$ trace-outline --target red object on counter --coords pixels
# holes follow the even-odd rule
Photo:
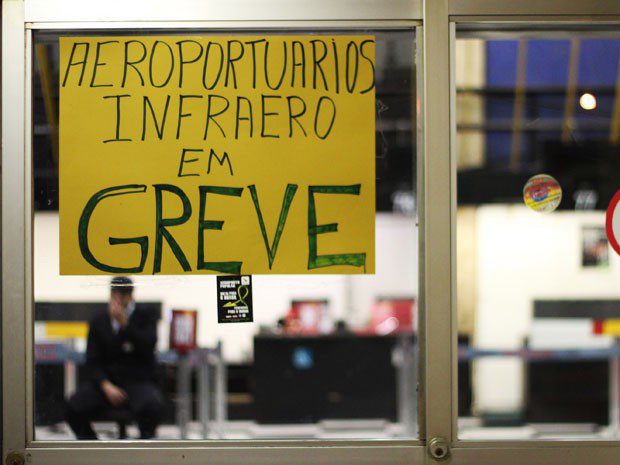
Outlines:
[[[414,325],[415,300],[411,298],[380,298],[375,303],[372,309],[371,314],[370,333],[383,335],[415,331],[417,329]]]
[[[184,353],[194,350],[197,346],[196,336],[197,332],[197,310],[172,310],[172,317],[170,329],[170,349],[175,350],[179,352]]]

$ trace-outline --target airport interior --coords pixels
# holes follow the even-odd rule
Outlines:
[[[489,31],[465,28],[457,30],[455,55],[457,203],[456,216],[456,309],[458,320],[458,438],[467,439],[620,438],[620,257],[610,246],[605,229],[605,211],[618,187],[620,168],[620,34],[606,31]],[[218,324],[216,276],[209,275],[133,276],[135,302],[157,320],[156,383],[163,396],[163,414],[154,439],[410,439],[418,437],[418,418],[420,283],[419,186],[422,166],[419,155],[418,40],[415,29],[363,31],[376,39],[375,84],[376,197],[375,274],[252,275],[253,322]],[[35,439],[51,441],[75,440],[65,418],[65,404],[83,380],[89,320],[109,305],[111,276],[61,276],[59,272],[59,33],[38,31],[33,36],[33,218]],[[539,214],[523,203],[524,187],[533,176],[551,175],[562,188],[562,201],[554,212]],[[100,439],[133,439],[141,434],[130,411],[120,408],[104,412],[93,424]],[[197,332],[189,348],[178,348],[170,328],[185,314]]]

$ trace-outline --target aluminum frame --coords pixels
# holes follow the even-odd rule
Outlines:
[[[209,462],[214,464],[234,462],[276,464],[284,463],[369,464],[380,462],[388,465],[423,464],[424,449],[421,442],[405,440],[391,441],[346,440],[342,441],[146,441],[56,442],[33,441],[32,279],[31,132],[32,29],[169,29],[199,28],[203,29],[248,28],[276,29],[313,27],[326,29],[389,28],[414,28],[419,25],[418,2],[395,0],[382,5],[371,1],[362,6],[352,1],[335,4],[322,0],[309,7],[299,2],[268,1],[261,4],[261,12],[256,7],[258,2],[234,0],[234,9],[223,2],[198,2],[191,0],[158,3],[161,17],[142,15],[147,4],[152,8],[152,3],[141,0],[114,10],[116,14],[110,15],[109,4],[89,5],[71,0],[8,0],[3,3],[3,166],[3,250],[7,251],[3,261],[3,329],[2,340],[4,412],[3,458],[12,453],[19,453],[28,463],[49,465],[60,464],[106,464],[115,461],[156,464],[180,461],[189,464]]]
[[[3,3],[2,52],[2,230],[2,327],[3,455],[13,451],[23,451],[26,437],[26,413],[25,393],[27,388],[26,319],[26,271],[29,267],[26,261],[27,231],[26,207],[25,178],[25,157],[26,149],[25,116],[26,102],[25,93],[26,49],[22,2],[13,0]]]
[[[160,463],[213,464],[246,463],[271,465],[288,464],[377,464],[396,465],[434,463],[424,448],[425,440],[443,436],[452,446],[450,463],[460,465],[572,464],[593,463],[603,465],[620,463],[620,443],[608,441],[459,441],[457,435],[456,369],[455,248],[455,102],[453,68],[455,23],[505,23],[539,21],[544,23],[605,24],[620,22],[620,3],[612,0],[417,0],[316,0],[310,5],[300,0],[205,0],[80,2],[76,0],[3,0],[2,127],[2,324],[3,458],[12,451],[24,454],[28,463],[50,465],[101,465],[116,462],[156,465]],[[418,142],[419,179],[421,336],[420,441],[394,441],[166,442],[56,443],[30,442],[32,410],[26,399],[32,396],[31,312],[32,290],[30,183],[30,95],[31,55],[30,28],[49,29],[200,27],[277,27],[400,26],[423,20],[423,33],[418,26],[418,72],[424,78],[418,81],[418,125],[423,137]]]
[[[617,26],[620,32],[620,3],[609,0],[590,0],[582,2],[577,0],[556,1],[552,0],[516,0],[509,2],[503,2],[491,0],[449,0],[450,36],[450,52],[452,61],[454,56],[456,33],[456,25],[461,24],[482,26],[488,29],[492,27],[499,31],[520,28],[520,36],[526,35],[532,27],[573,28],[579,31],[590,28]],[[512,465],[534,463],[538,465],[554,464],[573,465],[594,463],[603,465],[620,463],[620,441],[598,440],[567,440],[489,441],[465,441],[453,436],[452,462],[461,465],[489,465],[493,464]],[[456,90],[454,72],[454,63],[451,67],[451,139],[453,143],[451,150],[451,178],[456,181],[456,127],[455,118]],[[452,211],[455,216],[456,203],[456,192],[452,191]],[[453,215],[452,223],[453,239],[456,235]],[[452,308],[453,325],[456,317],[456,309]],[[452,273],[456,271],[456,263],[453,262]],[[430,27],[427,21],[425,27]]]
[[[165,0],[122,0],[90,1],[86,6],[82,0],[25,0],[25,22],[108,22],[112,21],[129,22],[160,21],[168,23],[174,21],[194,21],[198,19],[205,21],[269,21],[324,20],[328,21],[349,20],[420,20],[422,0],[383,0],[379,2],[372,0],[341,0],[336,2],[327,0],[314,0],[310,2],[303,0],[263,0],[259,1],[243,0],[176,0],[172,2]]]

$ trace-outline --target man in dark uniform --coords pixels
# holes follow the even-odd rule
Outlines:
[[[157,340],[157,316],[147,310],[136,307],[133,297],[133,281],[126,277],[114,277],[111,283],[111,295],[107,311],[96,314],[90,323],[86,357],[86,366],[89,378],[67,402],[66,419],[78,439],[98,439],[90,423],[95,416],[106,409],[124,407],[128,408],[135,414],[140,430],[142,440],[153,438],[163,410],[163,402],[161,394],[154,381],[155,361],[155,348]]]

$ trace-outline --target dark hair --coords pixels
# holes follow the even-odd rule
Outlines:
[[[111,292],[118,292],[125,295],[132,295],[134,287],[133,281],[128,277],[122,276],[118,276],[111,279]]]

